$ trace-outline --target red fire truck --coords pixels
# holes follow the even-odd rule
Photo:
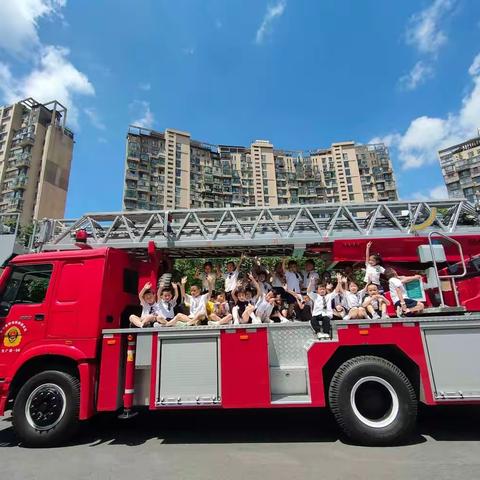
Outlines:
[[[480,278],[480,235],[478,215],[472,205],[460,199],[440,202],[406,202],[242,208],[91,214],[76,220],[44,220],[36,233],[36,252],[16,256],[6,263],[0,282],[0,415],[12,408],[14,432],[25,446],[57,445],[74,433],[76,425],[100,412],[117,411],[127,418],[142,406],[152,410],[185,409],[329,408],[343,431],[355,442],[366,444],[389,444],[403,440],[415,426],[418,402],[432,405],[480,402]],[[308,324],[299,323],[129,329],[128,316],[138,311],[138,290],[147,280],[155,284],[176,258],[222,258],[246,253],[253,255],[298,255],[328,258],[335,268],[364,263],[366,241],[372,240],[386,263],[402,273],[422,273],[416,294],[426,303],[424,316],[335,322],[331,340],[318,340]]]

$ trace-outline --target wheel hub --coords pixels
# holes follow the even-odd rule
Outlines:
[[[64,392],[57,384],[44,384],[35,388],[29,396],[25,406],[25,413],[28,423],[37,430],[47,430],[52,428],[60,422],[64,415],[66,406],[66,397]]]
[[[359,420],[366,425],[375,428],[383,428],[388,426],[393,423],[399,412],[399,402],[397,394],[395,390],[390,383],[380,377],[372,376],[360,378],[352,388],[350,399],[353,411]]]

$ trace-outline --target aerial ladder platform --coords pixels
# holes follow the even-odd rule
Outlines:
[[[254,207],[136,211],[101,213],[88,213],[77,219],[44,219],[37,224],[32,249],[39,251],[65,250],[75,248],[77,231],[85,230],[87,234],[87,244],[93,248],[108,246],[123,249],[145,251],[152,240],[158,249],[168,249],[171,258],[229,256],[240,252],[268,255],[281,255],[342,239],[373,238],[400,238],[416,236],[427,236],[434,231],[449,235],[478,235],[480,224],[479,215],[474,205],[465,200],[447,200],[443,201],[406,201],[336,204],[289,205],[274,207]]]

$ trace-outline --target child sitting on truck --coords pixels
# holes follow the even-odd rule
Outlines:
[[[190,311],[189,315],[179,313],[171,320],[164,324],[168,327],[175,326],[179,323],[184,325],[191,326],[198,325],[207,320],[207,310],[206,305],[212,293],[214,283],[211,278],[208,284],[208,291],[206,294],[202,294],[199,286],[193,284],[190,288],[190,295],[185,293],[185,286],[187,281],[187,277],[183,277],[181,280],[180,287],[182,298],[185,304],[189,306]]]
[[[217,276],[213,271],[213,266],[212,262],[208,261],[203,264],[203,271],[201,274],[198,269],[195,272],[194,278],[201,281],[202,289],[201,293],[204,294],[208,293],[210,283],[213,283],[213,287],[215,287],[216,280]]]
[[[229,302],[226,301],[226,293],[219,293],[216,297],[215,302],[213,302],[213,311],[209,314],[209,318],[208,325],[223,325],[231,323],[233,317],[230,311]]]
[[[329,339],[331,336],[331,322],[333,315],[331,300],[331,298],[328,294],[324,284],[318,284],[316,291],[314,293],[315,279],[312,278],[308,286],[307,291],[308,296],[313,300],[313,308],[311,322],[311,326],[319,339]]]
[[[389,283],[389,288],[392,301],[396,309],[397,316],[410,316],[421,313],[424,308],[424,304],[408,297],[406,289],[404,285],[409,282],[422,279],[421,275],[407,276],[399,276],[393,268],[387,268],[384,274]]]
[[[389,318],[389,316],[387,313],[387,308],[390,304],[389,300],[380,294],[378,286],[373,283],[367,284],[367,295],[362,303],[362,307],[366,309],[372,319]]]
[[[150,282],[146,282],[145,284],[139,293],[139,300],[142,307],[142,312],[140,317],[136,315],[130,315],[129,319],[131,324],[136,327],[141,328],[148,324],[153,324],[156,320],[159,311],[157,302]]]
[[[234,323],[238,323],[242,324],[249,323],[257,320],[254,314],[255,310],[255,305],[249,300],[253,300],[254,295],[250,290],[244,287],[239,283],[237,287],[232,291],[232,295],[235,305],[232,310],[234,321]],[[257,283],[254,279],[253,275],[249,274],[249,278],[258,293]]]
[[[179,294],[178,289],[178,283],[171,283],[174,290],[174,294],[172,297],[172,292],[170,288],[165,287],[160,290],[159,295],[157,300],[158,312],[155,323],[152,325],[155,327],[159,327],[164,325],[175,317],[174,308],[177,302]]]
[[[365,276],[364,280],[367,285],[371,283],[377,285],[381,290],[380,281],[380,276],[385,273],[385,269],[382,265],[382,260],[379,254],[370,254],[370,250],[373,243],[372,241],[369,241],[366,246],[366,261],[365,265],[366,269]]]
[[[233,301],[232,292],[235,288],[237,284],[239,278],[240,270],[242,264],[245,258],[245,254],[242,254],[237,264],[232,261],[226,262],[226,271],[222,272],[220,265],[217,266],[217,277],[223,277],[224,281],[224,290],[226,299],[229,303]]]

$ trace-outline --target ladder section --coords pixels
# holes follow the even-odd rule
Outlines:
[[[36,233],[36,246],[38,250],[58,250],[75,248],[75,233],[79,230],[85,230],[88,235],[88,244],[94,247],[108,246],[127,249],[146,249],[150,241],[154,241],[157,248],[167,248],[172,256],[183,256],[188,249],[188,256],[192,256],[192,250],[197,250],[196,256],[213,256],[238,250],[246,251],[260,248],[267,254],[280,254],[308,246],[340,239],[367,237],[404,237],[416,235],[426,236],[433,230],[449,234],[478,234],[479,222],[478,215],[473,205],[464,200],[449,200],[426,202],[397,202],[303,205],[272,207],[253,207],[159,211],[141,211],[87,214],[76,220],[45,220],[39,223]]]

